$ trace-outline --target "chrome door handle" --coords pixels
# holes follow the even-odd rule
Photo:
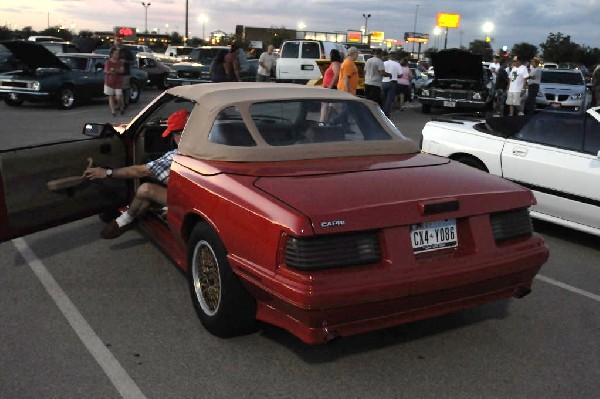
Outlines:
[[[527,155],[527,151],[526,149],[518,148],[514,148],[512,151],[512,153],[513,155],[523,157]]]

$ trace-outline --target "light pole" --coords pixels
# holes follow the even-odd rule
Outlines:
[[[367,44],[370,45],[370,36],[368,32],[368,20],[371,16],[371,14],[362,14],[363,18],[365,18],[365,35],[367,35]]]
[[[209,19],[207,15],[202,14],[197,17],[198,22],[202,24],[202,37],[203,43],[205,40],[205,27],[206,21],[207,23]]]
[[[150,7],[151,3],[149,2],[141,2],[141,3],[145,9],[145,33],[148,33],[147,25],[147,21],[148,7]]]
[[[414,57],[415,40],[416,30],[418,10],[419,5],[417,3],[416,7],[414,23],[413,32],[413,42],[412,51]]]
[[[50,11],[51,11],[50,7],[48,7],[47,12],[47,26],[49,30],[50,27]]]
[[[441,29],[439,26],[435,26],[434,29],[435,43],[435,47],[438,51],[439,49],[439,36],[441,33]]]
[[[189,34],[188,21],[188,0],[186,0],[185,5],[185,27],[184,36],[183,41],[184,39],[184,44],[187,44],[187,42]]]

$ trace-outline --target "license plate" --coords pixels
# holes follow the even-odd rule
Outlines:
[[[456,107],[456,102],[452,101],[444,101],[443,104],[444,107]]]
[[[410,234],[412,246],[415,253],[440,249],[445,248],[456,247],[458,243],[456,228],[456,219],[448,219],[444,220],[411,225],[410,230]]]
[[[560,108],[561,106],[561,104],[556,102],[554,102],[550,104],[552,108]]]

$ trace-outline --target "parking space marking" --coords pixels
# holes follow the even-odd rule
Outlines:
[[[583,296],[587,297],[600,303],[600,296],[580,289],[561,282],[545,276],[538,274],[535,278],[564,289]]]
[[[114,386],[123,398],[142,399],[146,398],[140,389],[114,356],[106,347],[59,285],[45,266],[37,257],[23,238],[13,239],[12,242],[29,266],[69,323],[82,342],[109,378]]]

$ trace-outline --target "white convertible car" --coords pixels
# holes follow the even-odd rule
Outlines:
[[[484,119],[461,114],[436,117],[423,128],[422,151],[446,157],[493,174],[498,175],[534,190],[538,204],[532,208],[531,216],[600,236],[600,107],[595,107],[580,115],[541,112],[530,116],[499,117]]]

